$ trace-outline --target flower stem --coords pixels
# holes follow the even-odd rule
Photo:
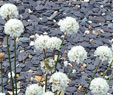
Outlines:
[[[46,74],[45,83],[45,93],[47,90],[47,82],[48,74]]]
[[[102,61],[100,61],[97,66],[95,71],[89,83],[87,88],[85,89],[84,94],[84,95],[88,92],[87,91],[89,88],[91,82],[94,78],[96,74],[98,69],[99,69],[101,62]]]
[[[75,63],[73,63],[71,68],[68,74],[68,78],[69,78],[71,73],[72,73],[73,69],[74,69]]]
[[[44,61],[46,58],[46,49],[43,49],[44,55]]]
[[[3,71],[2,64],[2,60],[0,60],[1,62],[1,82],[2,94],[3,92]]]
[[[13,82],[12,73],[11,60],[9,48],[9,43],[8,42],[9,36],[7,34],[7,49],[8,55],[9,65],[11,76],[11,82],[13,94],[14,95],[14,87]]]
[[[53,61],[54,59],[55,53],[55,49],[53,49]]]
[[[55,71],[56,73],[56,69],[57,67],[58,61],[60,54],[61,49],[63,45],[64,41],[65,40],[67,35],[65,33],[61,44],[60,47],[58,54],[58,55],[55,66]]]
[[[16,95],[17,95],[17,82],[16,69],[16,38],[14,38],[14,62],[15,74],[15,83]]]
[[[110,82],[113,76],[113,71],[109,78],[108,83],[109,85],[110,83]]]
[[[111,66],[112,66],[113,60],[112,60],[110,64],[108,66],[105,72],[104,73],[103,77],[104,79],[106,75]]]

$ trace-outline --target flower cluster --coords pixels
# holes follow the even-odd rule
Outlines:
[[[79,25],[75,18],[69,17],[68,17],[64,18],[64,19],[59,21],[58,25],[60,26],[60,30],[66,34],[68,34],[77,33],[79,28]]]
[[[34,44],[35,48],[41,50],[47,48],[47,44],[49,37],[48,35],[41,35],[35,40]]]
[[[99,46],[96,50],[94,54],[94,55],[99,57],[100,60],[105,61],[110,61],[111,59],[112,58],[113,58],[112,50],[107,46]]]
[[[53,74],[50,79],[49,82],[52,83],[52,91],[64,91],[68,84],[68,79],[67,75],[61,72],[57,72]]]
[[[26,90],[25,95],[42,95],[43,93],[43,88],[37,84],[33,84],[29,86],[28,86]]]
[[[3,4],[5,5],[1,6],[0,11],[0,15],[3,19],[7,19],[8,15],[10,19],[11,18],[16,18],[18,15],[19,14],[16,6],[12,4],[8,3],[9,4]]]
[[[90,85],[90,89],[93,95],[106,95],[109,90],[109,86],[106,80],[102,78],[96,78],[92,80]]]
[[[55,71],[55,61],[52,59],[45,59],[45,60],[41,62],[41,69],[44,71],[42,72],[51,73]]]
[[[47,35],[42,35],[38,36],[34,42],[32,42],[36,49],[40,50],[48,48],[49,49],[55,49],[59,50],[60,48],[61,43],[62,43],[61,39],[60,39],[56,37],[50,37]]]
[[[51,49],[55,49],[59,50],[61,46],[62,40],[56,37],[52,37],[48,40],[47,45],[47,47]]]
[[[5,29],[4,30],[6,34],[11,36],[12,37],[19,37],[21,34],[22,33],[24,32],[24,28],[23,24],[20,20],[16,19],[11,19],[8,21],[7,22],[5,25]]]
[[[49,92],[44,93],[43,95],[54,95],[54,93],[49,91]]]
[[[87,58],[87,53],[85,49],[83,48],[85,47],[79,46],[75,46],[71,48],[71,49],[68,53],[69,60],[73,62],[82,63],[84,60],[85,59]]]

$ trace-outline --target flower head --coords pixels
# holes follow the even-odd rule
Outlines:
[[[83,48],[85,47],[79,46],[74,46],[74,48],[73,46],[69,52],[68,51],[68,56],[70,61],[75,62],[76,61],[78,63],[82,63],[84,60],[85,59],[87,58],[87,53],[85,49]]]
[[[5,95],[5,93],[1,93],[0,91],[0,95]]]
[[[79,28],[79,25],[75,18],[69,17],[68,17],[64,18],[64,19],[59,21],[58,25],[60,26],[61,31],[67,34],[77,33]]]
[[[44,71],[42,72],[51,73],[55,71],[55,61],[52,59],[45,59],[45,60],[41,62],[41,69]]]
[[[51,49],[55,49],[59,50],[61,46],[62,40],[56,37],[52,37],[48,40],[47,45],[47,47]]]
[[[1,6],[0,11],[0,16],[4,19],[6,19],[9,15],[10,20],[12,18],[16,18],[18,15],[19,14],[16,6],[13,4],[7,3],[9,4],[3,4],[5,5]]]
[[[109,86],[106,80],[102,78],[96,78],[92,80],[90,85],[90,89],[92,93],[92,94],[97,95],[106,95],[109,90]]]
[[[40,49],[41,50],[47,48],[47,43],[50,37],[47,35],[41,35],[35,40],[34,45],[36,49]]]
[[[28,86],[26,90],[25,95],[42,95],[43,93],[43,89],[40,85],[39,87],[38,84],[33,84],[29,86]]]
[[[112,56],[113,58],[112,50],[107,46],[99,46],[94,53],[95,56],[98,56],[100,60],[104,61],[108,60],[107,61],[111,60]]]
[[[61,72],[57,72],[53,74],[50,79],[49,82],[52,83],[52,91],[64,91],[68,84],[68,79],[67,75]]]
[[[4,28],[5,33],[11,36],[12,37],[19,37],[21,34],[22,33],[24,32],[24,28],[23,24],[20,20],[16,19],[11,19],[8,21],[7,22],[5,25],[5,30]]]
[[[54,93],[49,91],[49,92],[44,93],[43,95],[54,95]]]

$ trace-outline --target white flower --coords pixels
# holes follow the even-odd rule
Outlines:
[[[90,86],[91,93],[94,95],[106,95],[109,90],[109,86],[106,80],[102,78],[96,78],[92,80]]]
[[[3,4],[5,5],[1,6],[0,11],[0,15],[3,19],[7,18],[8,15],[10,19],[12,18],[16,18],[18,15],[19,14],[16,6],[13,4],[7,3],[9,4]]]
[[[75,18],[69,17],[68,17],[64,18],[64,19],[59,21],[58,25],[60,26],[61,31],[67,34],[77,33],[79,28],[79,25]]]
[[[83,48],[85,47],[79,46],[75,46],[71,48],[71,49],[68,53],[69,60],[73,62],[82,63],[84,60],[85,59],[87,58],[87,53],[85,49]]]
[[[45,60],[41,62],[41,69],[44,71],[42,72],[51,73],[55,71],[55,61],[52,59],[45,59]]]
[[[35,48],[41,50],[47,48],[47,43],[50,37],[47,35],[41,35],[35,40],[34,44]]]
[[[29,86],[28,86],[26,90],[25,95],[42,95],[43,93],[43,89],[40,85],[39,87],[38,84],[33,84]]]
[[[54,95],[54,93],[49,91],[49,92],[44,93],[43,95]]]
[[[65,89],[68,85],[68,78],[66,74],[61,72],[57,72],[53,74],[50,79],[49,82],[52,83],[52,91],[64,91]]]
[[[48,40],[47,45],[47,47],[51,49],[55,49],[59,50],[61,46],[62,40],[56,37],[52,37]]]
[[[5,93],[1,93],[0,91],[0,95],[5,95]]]
[[[101,46],[97,47],[97,48],[95,52],[94,51],[94,56],[98,56],[100,60],[104,61],[108,60],[106,61],[110,61],[113,56],[112,51],[108,46]]]
[[[20,20],[16,19],[11,19],[8,21],[7,22],[5,25],[5,30],[4,28],[5,33],[11,36],[12,37],[19,37],[21,34],[22,33],[24,32],[24,28],[23,24]]]

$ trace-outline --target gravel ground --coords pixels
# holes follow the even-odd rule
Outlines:
[[[18,79],[20,87],[20,91],[19,95],[24,95],[27,85],[31,83],[37,83],[36,76],[42,76],[43,73],[40,68],[40,63],[43,59],[43,52],[39,51],[34,52],[34,47],[29,46],[30,42],[30,41],[35,40],[31,37],[36,33],[39,34],[48,33],[49,36],[56,36],[60,38],[63,34],[60,30],[57,24],[58,21],[63,18],[68,16],[75,17],[79,23],[80,24],[80,28],[78,33],[74,35],[68,35],[61,50],[61,53],[62,57],[57,66],[58,71],[61,71],[67,73],[69,72],[69,66],[67,67],[61,65],[65,61],[62,59],[68,60],[66,52],[73,46],[80,45],[84,46],[88,53],[88,59],[82,64],[77,64],[75,67],[76,72],[71,74],[70,79],[73,80],[69,83],[69,87],[66,90],[65,95],[82,95],[83,93],[83,89],[88,86],[89,79],[92,75],[95,68],[99,61],[99,59],[94,57],[94,52],[97,47],[103,45],[107,45],[111,48],[111,43],[113,43],[113,0],[89,0],[89,2],[83,2],[79,0],[42,0],[44,1],[38,0],[17,0],[19,1],[13,0],[5,0],[2,2],[0,2],[0,6],[1,6],[5,3],[9,2],[15,4],[18,8],[20,15],[19,19],[24,23],[25,28],[25,32],[21,35],[20,40],[17,45],[17,67]],[[6,21],[5,21],[0,18],[0,52],[5,52],[6,54],[3,62],[4,72],[4,82],[5,92],[9,91],[11,90],[11,86],[8,80],[8,76],[9,68],[7,52],[6,45],[6,36],[3,31],[3,28]],[[104,75],[103,74],[103,73],[107,67],[108,63],[109,62],[104,62],[101,66],[96,75],[96,77]],[[11,39],[9,43],[10,43],[10,49],[11,53],[12,63],[13,64],[14,57],[13,50],[13,40]],[[112,78],[110,85],[111,89],[110,89],[109,93],[113,94],[113,90],[112,88],[113,84],[113,80]],[[47,54],[49,58],[51,55],[51,51],[48,50]],[[108,77],[112,71],[112,69],[110,69],[107,75]]]

